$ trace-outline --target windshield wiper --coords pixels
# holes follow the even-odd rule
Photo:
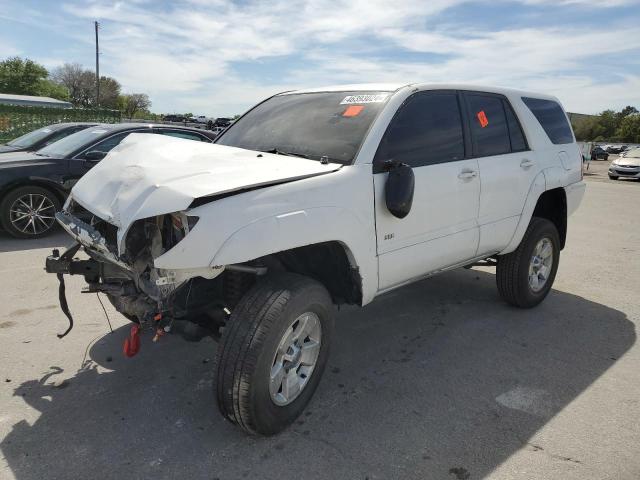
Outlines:
[[[309,156],[305,154],[294,152],[289,152],[281,150],[275,147],[273,148],[268,150],[264,150],[264,153],[269,153],[282,155],[287,156],[292,156],[304,158],[309,159]]]

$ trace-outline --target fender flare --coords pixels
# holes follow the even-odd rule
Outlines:
[[[547,190],[546,185],[546,179],[544,171],[541,171],[534,179],[530,187],[518,224],[512,237],[509,243],[498,255],[504,255],[512,252],[517,249],[524,235],[529,224],[538,201],[539,197]]]
[[[377,267],[375,249],[375,232],[364,224],[355,214],[341,207],[315,207],[261,218],[238,229],[226,239],[218,250],[210,263],[212,267],[241,263],[282,251],[323,242],[336,241],[343,245],[351,266],[359,270],[364,304],[374,297],[377,286]]]

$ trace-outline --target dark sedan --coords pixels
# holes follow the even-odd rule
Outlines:
[[[97,123],[88,123],[77,122],[73,123],[59,123],[50,125],[33,131],[12,140],[4,144],[0,144],[0,153],[16,152],[23,151],[36,151],[67,136],[89,127],[93,127]]]
[[[3,228],[11,235],[18,238],[35,238],[47,234],[55,224],[54,213],[58,211],[72,187],[89,169],[102,159],[130,133],[163,134],[197,141],[212,142],[215,136],[212,132],[193,128],[162,125],[136,124],[101,124],[70,135],[33,153],[23,152],[0,154],[0,221]]]
[[[599,146],[594,146],[591,152],[591,160],[597,160],[599,159],[608,160],[609,155],[603,148]]]

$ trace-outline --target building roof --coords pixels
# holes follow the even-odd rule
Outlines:
[[[20,95],[0,93],[0,104],[11,105],[41,106],[48,107],[67,108],[71,108],[72,104],[69,102],[59,100],[48,97],[24,95]]]

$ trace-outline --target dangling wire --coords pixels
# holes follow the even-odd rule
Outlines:
[[[107,312],[105,307],[100,297],[99,298],[99,293],[96,293],[96,295],[101,305],[110,328],[110,333],[113,333],[113,329]]]

